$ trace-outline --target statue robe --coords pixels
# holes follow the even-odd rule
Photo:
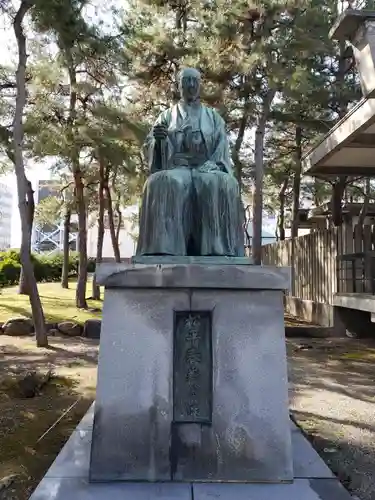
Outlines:
[[[140,230],[136,255],[201,255],[244,256],[244,240],[242,224],[242,211],[238,184],[233,174],[230,161],[229,146],[224,122],[218,113],[213,109],[200,105],[193,115],[181,102],[159,116],[155,125],[162,123],[168,127],[168,137],[162,141],[155,140],[151,132],[146,141],[144,150],[149,166],[151,175],[145,183],[140,216]]]

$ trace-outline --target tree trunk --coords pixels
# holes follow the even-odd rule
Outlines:
[[[62,288],[67,289],[69,288],[69,256],[70,250],[69,246],[70,240],[70,232],[71,212],[70,207],[66,204],[64,218],[63,241],[63,262],[61,284]]]
[[[261,265],[262,225],[263,190],[263,179],[264,175],[263,162],[264,161],[263,154],[265,127],[263,126],[258,126],[255,138],[255,176],[253,202],[253,227],[252,250],[253,263],[257,265]]]
[[[29,252],[31,255],[31,248],[32,232],[34,219],[35,209],[34,194],[31,183],[25,176],[26,188],[26,203],[27,211],[28,233],[28,246]],[[22,267],[21,270],[19,284],[19,289],[18,293],[24,295],[28,295],[30,294],[24,272]]]
[[[275,95],[275,91],[271,89],[268,93],[264,100],[262,112],[258,120],[255,137],[255,176],[253,200],[253,228],[252,251],[253,262],[256,266],[261,264],[262,228],[263,193],[264,163],[264,141],[266,125],[272,102]]]
[[[371,180],[370,178],[366,178],[365,181],[365,194],[368,196],[370,196],[371,192]]]
[[[332,193],[331,204],[332,218],[334,226],[341,226],[342,222],[342,201],[346,186],[347,176],[343,177],[340,177],[339,180],[334,183],[332,187]]]
[[[99,172],[100,179],[99,188],[99,209],[97,222],[98,228],[97,245],[96,262],[96,266],[102,262],[103,249],[104,235],[105,231],[104,224],[104,213],[105,209],[104,188],[105,181],[104,176],[104,166],[102,161],[100,161]],[[96,272],[94,275],[92,286],[92,297],[96,300],[100,300],[100,288],[96,281]]]
[[[17,182],[18,201],[21,223],[22,236],[20,256],[25,280],[28,288],[30,302],[36,337],[37,347],[43,347],[48,346],[48,341],[43,310],[39,295],[30,253],[31,240],[30,223],[30,212],[27,204],[28,188],[23,159],[23,114],[26,101],[26,89],[25,76],[27,60],[26,47],[26,39],[23,30],[23,23],[24,17],[28,11],[32,7],[32,3],[22,1],[18,11],[14,19],[13,26],[18,48],[18,65],[16,73],[16,81],[17,89],[15,113],[13,123],[14,163]]]
[[[87,228],[86,205],[84,191],[83,175],[80,166],[80,161],[79,157],[80,151],[76,143],[75,134],[76,109],[77,97],[77,83],[73,60],[70,48],[66,48],[65,51],[69,76],[70,92],[68,124],[68,134],[71,150],[71,158],[75,189],[75,201],[78,218],[78,250],[79,254],[78,277],[76,291],[76,308],[87,309],[86,295],[87,279]]]
[[[278,223],[277,228],[278,226],[278,232],[279,240],[284,241],[285,239],[285,193],[288,186],[289,180],[290,179],[286,178],[283,183],[283,184],[279,193],[279,212]]]
[[[295,132],[295,169],[293,181],[293,196],[292,215],[292,219],[291,238],[298,237],[299,214],[300,202],[300,186],[301,182],[302,162],[302,131],[301,127],[297,124]]]
[[[364,199],[359,215],[357,223],[358,226],[363,227],[368,210],[369,206],[370,198],[368,193],[365,193]]]
[[[251,218],[251,209],[250,205],[245,206],[247,207],[243,207],[243,211],[244,217],[243,216],[244,221],[245,243],[245,248],[247,251],[246,256],[250,256],[251,241],[251,237],[248,230],[249,225]]]
[[[120,206],[120,202],[119,200],[116,202],[115,209],[118,216],[118,223],[116,229],[116,238],[117,244],[119,247],[119,240],[122,223],[122,212]]]
[[[88,262],[87,255],[87,227],[86,206],[84,194],[84,186],[81,172],[79,166],[76,165],[74,169],[75,189],[77,209],[78,219],[78,249],[79,255],[78,278],[76,292],[76,307],[83,309],[87,309],[86,295],[87,279],[87,266]]]
[[[107,204],[108,219],[111,239],[114,254],[115,262],[121,262],[120,252],[118,242],[116,238],[116,233],[114,221],[114,218],[111,193],[108,182],[108,178],[107,178],[104,189],[106,194]]]
[[[247,96],[246,98],[237,136],[232,152],[232,159],[234,166],[235,175],[239,184],[240,192],[242,191],[242,164],[239,155],[242,146],[247,125],[248,121],[249,111],[249,97]]]
[[[333,184],[332,191],[331,203],[332,219],[334,226],[342,226],[342,203],[348,178],[346,177],[341,177]],[[338,71],[336,79],[336,88],[338,88],[338,99],[339,103],[338,108],[338,114],[340,119],[346,115],[348,106],[346,102],[341,99],[341,94],[344,87],[344,81],[346,70],[346,62],[344,56],[346,49],[346,42],[342,39],[339,44],[339,50],[340,50]]]

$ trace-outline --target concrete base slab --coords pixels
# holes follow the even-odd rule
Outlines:
[[[122,482],[100,483],[89,483],[88,479],[93,423],[94,405],[92,405],[48,471],[45,477],[29,500],[108,500],[190,500],[210,500],[214,498],[218,500],[284,500],[350,500],[350,496],[292,421],[291,423],[293,456],[295,479],[292,484],[273,484],[207,483],[203,484],[179,483],[126,483]]]
[[[293,465],[294,469],[294,479],[307,478],[333,478],[334,476],[329,468],[314,449],[308,441],[303,435],[299,429],[292,432]]]
[[[191,500],[191,486],[187,484],[153,483],[121,483],[101,484],[89,483],[87,479],[77,478],[45,478],[34,493],[30,500]]]
[[[81,430],[92,430],[93,428],[94,417],[95,405],[95,401],[90,407],[78,425],[76,429],[76,431]],[[295,429],[298,429],[296,425],[294,424],[293,423]]]
[[[71,436],[66,444],[45,476],[51,478],[87,478],[89,471],[90,453],[92,437],[94,406],[93,404],[87,413]],[[291,422],[294,475],[295,478],[332,478],[333,474],[327,466],[293,422]]]
[[[342,485],[335,479],[297,479],[291,484],[255,484],[251,485],[243,484],[193,484],[193,496],[194,500],[255,500],[350,500],[351,497]]]

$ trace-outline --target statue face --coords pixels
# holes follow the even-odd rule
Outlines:
[[[200,80],[197,76],[193,75],[183,75],[180,80],[180,94],[183,99],[188,102],[194,101],[199,97],[200,91]]]

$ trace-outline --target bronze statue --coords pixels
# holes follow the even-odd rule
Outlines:
[[[140,217],[140,231],[136,255],[244,256],[244,240],[242,224],[242,212],[238,184],[232,170],[225,124],[217,111],[200,103],[200,73],[194,69],[186,68],[180,73],[179,84],[181,98],[180,102],[161,114],[156,121],[144,147],[151,174],[145,184]]]

